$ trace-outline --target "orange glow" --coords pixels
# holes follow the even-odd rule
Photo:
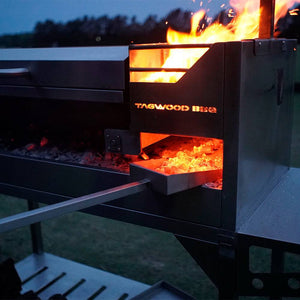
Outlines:
[[[258,38],[259,30],[260,0],[231,0],[230,3],[231,8],[228,11],[228,16],[232,21],[226,26],[216,21],[205,29],[199,27],[200,22],[206,18],[206,10],[200,10],[193,14],[191,21],[191,29],[189,33],[178,32],[169,27],[167,34],[167,40],[168,44],[201,44],[232,41],[237,41],[245,39],[253,39]],[[195,48],[191,49],[179,49],[161,50],[164,52],[159,55],[159,59],[153,62],[145,62],[153,59],[154,57],[145,52],[135,56],[132,60],[131,67],[136,67],[146,64],[146,67],[154,67],[150,64],[156,63],[160,60],[159,66],[163,68],[190,68],[207,52],[209,48]],[[163,72],[147,72],[133,75],[130,81],[151,82],[161,82],[176,83],[186,72]],[[289,12],[292,15],[298,14],[298,10],[288,10],[296,3],[300,3],[300,0],[276,0],[275,17],[275,23]]]
[[[180,149],[179,151],[171,149],[164,150],[160,156],[164,159],[161,166],[154,170],[166,174],[178,174],[183,173],[204,171],[222,169],[223,167],[223,141],[216,139],[205,139],[205,141],[201,138],[193,138],[189,142],[180,144]]]
[[[206,19],[206,10],[201,10],[193,14],[191,21],[191,29],[189,33],[178,32],[169,27],[167,33],[167,42],[174,45],[181,44],[210,44],[220,42],[235,41],[258,38],[259,32],[260,0],[230,0],[230,7],[227,11],[227,16],[231,20],[228,25],[224,25],[216,21],[206,28],[200,23]],[[159,167],[153,166],[153,170],[166,174],[175,174],[223,169],[223,141],[215,139],[193,138],[187,143],[181,141],[175,145],[168,145],[166,150],[162,151],[160,157],[162,162]],[[135,68],[184,68],[189,69],[209,50],[209,46],[202,48],[181,48],[163,49],[163,45],[161,49],[150,49],[139,51],[133,51],[130,55],[130,67]],[[174,83],[181,79],[185,72],[150,72],[132,72],[129,79],[133,82],[155,82]],[[300,3],[300,0],[276,0],[275,19],[275,23],[289,12],[291,15],[298,14],[298,9],[288,11],[295,3]],[[155,104],[135,103],[137,109],[156,109]],[[206,184],[209,188],[222,189],[222,177],[215,182]],[[200,106],[193,106],[192,112],[200,111]],[[199,5],[202,6],[202,0]]]
[[[195,105],[191,106],[183,104],[184,105],[172,104],[166,104],[158,103],[160,104],[154,103],[134,103],[136,109],[143,110],[152,110],[169,111],[173,111],[187,112],[189,111],[201,113],[207,113],[216,114],[217,112],[217,108],[212,106],[199,106]]]
[[[294,10],[290,10],[289,13],[290,15],[295,16],[299,14],[299,9],[292,9]]]
[[[142,149],[161,140],[168,137],[170,135],[162,134],[155,134],[151,133],[141,132],[140,135],[141,147]],[[146,157],[142,157],[144,160],[145,158]],[[148,158],[145,159],[150,159]]]

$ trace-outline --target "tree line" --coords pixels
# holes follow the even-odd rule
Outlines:
[[[105,15],[96,18],[87,16],[66,22],[55,22],[51,20],[46,20],[36,24],[33,31],[28,33],[4,35],[0,36],[0,48],[21,47],[47,47],[86,46],[109,45],[127,45],[131,43],[154,43],[166,41],[166,31],[169,26],[179,31],[189,32],[190,26],[191,12],[179,9],[175,9],[169,13],[166,17],[159,19],[155,15],[151,15],[142,22],[138,22],[136,17],[129,18],[122,15],[118,15],[114,17],[109,17]],[[278,25],[279,37],[297,38],[300,42],[300,16],[292,16],[288,15],[279,21]],[[213,19],[225,24],[229,22],[226,11],[222,11]],[[207,22],[202,20],[201,26],[207,26]]]

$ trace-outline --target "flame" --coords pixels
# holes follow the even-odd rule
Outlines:
[[[201,24],[208,20],[206,17],[206,11],[202,9],[193,14],[191,21],[191,29],[189,33],[178,32],[169,27],[167,34],[167,42],[174,45],[181,44],[209,44],[218,42],[237,41],[245,39],[254,39],[259,37],[260,0],[230,0],[230,7],[227,11],[227,15],[230,21],[226,26],[217,21],[205,28]],[[196,139],[193,139],[192,148],[185,148],[181,145],[182,149],[170,148],[162,153],[163,164],[154,170],[167,174],[175,174],[219,169],[223,168],[223,140],[211,139],[199,145]],[[152,67],[162,59],[161,67],[166,69],[171,68],[183,68],[190,69],[209,49],[208,47],[200,48],[176,48],[168,50],[164,50],[155,57],[151,56],[154,52],[135,53],[130,67]],[[132,81],[151,82],[164,82],[173,83],[178,81],[186,72],[147,72],[149,73],[131,77]],[[292,15],[298,14],[298,9],[288,10],[296,3],[300,3],[300,0],[277,0],[275,11],[275,24],[289,12]],[[216,183],[206,185],[210,188],[222,189],[222,177]],[[200,7],[204,4],[201,0]]]
[[[292,9],[294,10],[290,10],[289,13],[290,15],[295,16],[299,14],[299,9]]]
[[[201,44],[231,41],[237,41],[245,39],[253,39],[258,38],[259,30],[260,4],[260,0],[231,0],[230,3],[231,8],[228,11],[228,17],[232,19],[226,26],[217,21],[213,23],[205,29],[199,26],[200,22],[205,20],[207,11],[202,9],[195,13],[191,19],[191,29],[189,33],[178,32],[169,27],[167,34],[167,42],[170,44]],[[189,69],[207,52],[209,48],[198,48],[194,49],[170,49],[168,56],[164,60],[161,65],[162,68],[184,68]],[[186,72],[152,72],[145,75],[137,76],[135,81],[148,82],[166,82],[173,83],[178,81]],[[275,23],[289,12],[289,8],[296,3],[300,3],[300,0],[277,0],[275,10]],[[293,15],[297,14],[298,10],[291,10],[289,14]],[[142,61],[138,59],[132,64],[137,65]]]

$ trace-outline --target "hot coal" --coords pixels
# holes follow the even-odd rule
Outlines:
[[[54,137],[26,138],[24,136],[15,138],[7,135],[4,137],[0,137],[0,151],[11,154],[30,157],[40,159],[56,161],[90,166],[110,169],[123,172],[129,172],[129,164],[132,162],[137,160],[137,156],[123,155],[119,154],[107,153],[104,152],[104,148],[101,142],[94,143],[83,141],[78,141],[66,138],[64,141],[58,139]],[[101,140],[101,134],[99,131],[98,136],[99,140]]]
[[[166,158],[166,152],[171,158],[179,151],[192,149],[195,138],[172,136],[151,145],[144,149],[144,155],[136,156],[105,152],[103,133],[104,132],[100,130],[92,134],[83,130],[73,134],[63,135],[48,131],[37,130],[33,125],[22,132],[23,133],[10,131],[1,133],[0,138],[0,151],[11,154],[45,160],[89,166],[121,172],[129,173],[129,164],[147,158],[151,159]],[[219,182],[207,184],[207,187],[215,189],[222,189],[222,182],[220,178]],[[202,138],[197,138],[197,143],[203,143],[210,139]]]

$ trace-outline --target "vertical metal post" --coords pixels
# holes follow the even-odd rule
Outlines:
[[[43,244],[41,227],[41,223],[39,222],[37,223],[31,224],[30,227],[32,243],[32,247],[33,253],[37,254],[41,254],[43,251]],[[28,200],[28,210],[33,210],[39,208],[39,204],[37,202],[30,200]]]
[[[219,253],[218,264],[219,269],[218,274],[219,278],[218,282],[219,300],[238,300],[237,287],[237,260],[235,243],[236,243],[235,237],[229,232],[226,234],[218,234],[219,242],[219,248],[218,255]]]
[[[275,0],[260,0],[260,11],[259,32],[259,38],[262,39],[266,39],[273,38],[274,32],[274,25],[275,5]]]
[[[272,250],[272,254],[271,269],[271,273],[274,274],[282,274],[284,270],[284,255],[283,251],[280,250],[275,248],[275,249]],[[282,300],[282,297],[278,296],[279,297],[270,297],[270,300]]]

